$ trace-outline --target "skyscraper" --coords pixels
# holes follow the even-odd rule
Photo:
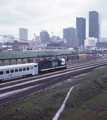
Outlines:
[[[76,21],[76,26],[77,32],[77,36],[79,39],[79,46],[82,47],[80,46],[84,47],[84,41],[86,37],[86,19],[81,17],[78,18],[77,16]]]
[[[76,47],[77,46],[78,47],[79,46],[79,42],[77,36],[77,29],[73,28],[74,27],[70,27],[68,28],[64,28],[63,31],[63,38],[67,40],[67,43],[68,47]]]
[[[63,31],[63,38],[67,39],[68,38],[77,38],[77,29],[73,28],[74,27],[70,27],[68,28],[64,28]]]
[[[40,38],[42,43],[45,43],[50,42],[50,37],[47,31],[44,30],[40,32]]]
[[[89,37],[92,37],[97,38],[97,42],[99,42],[99,13],[95,11],[90,11],[89,14]]]
[[[19,28],[19,41],[22,42],[28,42],[28,29],[24,28]]]

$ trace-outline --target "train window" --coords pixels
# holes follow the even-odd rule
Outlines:
[[[26,71],[26,68],[23,68],[23,71]]]
[[[36,67],[37,67],[37,65],[33,66]]]
[[[27,70],[29,70],[29,67],[27,67]]]
[[[13,71],[15,70],[11,70],[11,73],[15,72]]]
[[[0,75],[4,74],[3,73],[3,71],[0,71]]]
[[[18,72],[18,69],[15,69],[15,72]]]
[[[7,69],[6,74],[9,74],[9,70],[8,71]]]
[[[22,68],[20,68],[19,70],[21,73],[22,69]]]

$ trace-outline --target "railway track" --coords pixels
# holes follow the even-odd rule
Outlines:
[[[107,99],[102,100],[100,103],[99,103],[94,106],[90,109],[86,110],[87,111],[75,120],[88,120],[88,119],[92,120],[96,117],[94,116],[98,116],[99,114],[107,109]],[[100,119],[101,119],[101,118],[100,117]]]
[[[98,59],[94,60],[96,61],[90,60],[86,61],[82,62],[84,61],[80,62],[82,61],[75,63],[67,63],[67,69],[72,69],[70,68],[75,69],[77,68],[75,67],[81,67],[85,65],[92,64],[94,63],[92,62],[97,62],[95,63],[102,61],[102,58]],[[4,86],[7,84],[12,84],[10,85],[14,84],[16,84],[20,81],[23,82],[27,80],[29,80],[29,78],[26,79],[25,77],[25,79],[22,77],[19,78],[11,80],[2,81],[0,85],[0,89],[3,85]],[[58,73],[61,73],[63,71],[56,71],[58,72],[51,73],[47,74],[49,75],[45,74],[33,77],[30,78],[35,78],[35,79],[40,77],[44,77]],[[103,62],[105,59],[105,62],[107,58],[103,58]],[[6,84],[2,84],[2,83],[6,82]],[[64,71],[66,71],[65,69]]]
[[[16,84],[25,82],[30,80],[32,83],[31,78],[32,80],[38,79],[44,77],[51,76],[59,73],[60,74],[64,72],[65,72],[77,69],[87,67],[91,65],[94,65],[96,63],[91,62],[91,63],[86,64],[72,65],[70,68],[69,66],[67,70],[59,71],[47,74],[36,76],[28,78],[23,78],[19,80],[15,81],[5,82],[7,83],[0,84],[0,88],[2,88],[8,86],[16,85]],[[96,64],[101,64],[100,63],[100,59],[98,63],[97,61]],[[39,80],[35,80],[37,81]],[[106,60],[105,61],[106,63]],[[101,62],[102,64],[102,61]],[[103,60],[103,62],[104,62],[104,61]],[[33,81],[33,82],[34,82],[35,81]]]
[[[0,88],[0,93],[3,94],[3,93],[7,93],[7,91],[11,91],[11,92],[13,91],[14,93],[15,90],[27,88],[29,87],[29,89],[27,89],[18,93],[7,95],[5,97],[1,97],[0,100],[0,105],[2,105],[13,100],[18,99],[16,98],[21,98],[31,94],[37,91],[45,88],[57,83],[67,79],[74,76],[90,71],[95,68],[105,65],[107,65],[106,59],[102,64],[102,61],[98,60],[100,61],[93,64],[93,63],[87,65],[87,63],[83,68],[82,66],[84,65],[80,65],[73,69],[69,68],[66,70],[65,70],[58,72],[58,74],[55,73],[57,72],[46,74],[47,75],[42,75],[29,78],[24,78],[28,80],[30,79],[34,79],[30,82],[25,84],[25,81],[23,84],[16,87],[17,86],[14,86],[16,83],[12,85],[15,87],[9,86],[11,87],[7,86],[7,88],[2,86],[1,90]],[[50,77],[46,77],[50,75],[51,75]],[[46,76],[43,78],[41,77]],[[35,81],[33,80],[36,79]]]
[[[70,71],[71,73],[73,70],[80,69],[87,67],[93,66],[94,65],[98,65],[102,63],[102,62],[97,62],[95,63],[87,64],[83,66],[84,65],[75,66],[77,67],[68,68],[67,70],[59,71],[60,72],[56,73],[57,72],[49,74],[45,75],[45,77],[46,78],[41,78],[44,77],[44,75],[32,77],[30,78],[20,79],[22,80],[16,81],[8,82],[4,84],[0,84],[0,89],[1,87],[0,92],[1,94],[6,92],[11,91],[14,89],[17,90],[17,89],[21,89],[26,87],[33,86],[39,84],[43,83],[41,84],[48,82],[48,80],[49,82],[51,77],[51,80],[54,79],[57,77],[58,77],[62,76],[63,72],[65,72],[64,75],[67,74],[65,73]],[[106,64],[106,61],[103,62],[104,63]],[[49,75],[50,77],[48,77]]]

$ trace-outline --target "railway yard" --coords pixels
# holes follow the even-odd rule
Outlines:
[[[38,75],[34,76],[30,76],[23,78],[21,75],[20,78],[16,78],[8,80],[1,81],[0,84],[0,110],[4,110],[6,116],[6,110],[5,112],[6,107],[16,105],[20,103],[19,101],[28,101],[25,99],[33,99],[33,95],[38,96],[39,96],[39,94],[47,96],[48,93],[54,92],[54,89],[58,91],[67,88],[64,92],[64,98],[65,96],[65,91],[67,91],[70,87],[75,86],[79,86],[83,82],[86,80],[82,79],[78,80],[77,77],[77,76],[79,77],[81,75],[85,76],[85,75],[90,73],[94,71],[96,68],[100,68],[102,67],[107,68],[105,67],[107,64],[107,59],[106,55],[101,57],[80,61],[74,62],[67,62],[67,69],[61,70],[56,71]],[[93,110],[94,112],[95,108],[94,106],[91,110],[87,111],[82,111],[80,115],[78,115],[78,118],[74,117],[74,119],[83,119],[83,115],[85,118],[87,113],[88,114]],[[52,119],[53,115],[54,115],[58,108],[54,110],[53,111],[51,107],[51,114],[49,118],[47,118],[48,114],[46,114],[46,118],[44,115],[44,118],[40,117],[36,118],[38,120],[44,119],[45,120]],[[96,107],[103,105],[105,101],[103,100],[98,104],[97,103]],[[65,116],[61,115],[59,119],[63,119],[66,115]],[[16,109],[15,112],[20,112],[20,109]],[[15,118],[14,117],[11,119],[18,119],[17,117]],[[3,116],[0,116],[1,119],[3,119]],[[77,106],[80,106],[84,103],[81,103],[81,104]],[[60,98],[60,94],[59,93],[59,97],[58,100]],[[94,115],[92,116],[95,116],[91,118],[93,118],[96,116]],[[45,92],[45,91],[47,91],[46,95]],[[105,110],[106,108],[107,107],[103,108]],[[49,100],[46,101],[50,102]],[[25,118],[22,119],[26,119],[26,116]],[[90,80],[92,77],[90,74],[91,77]],[[5,116],[4,119],[6,119]],[[9,118],[10,120],[11,118],[11,117]],[[73,108],[68,108],[71,109]],[[56,97],[58,97],[57,95]],[[67,109],[66,111],[68,111]],[[29,117],[28,119],[30,119]],[[33,119],[32,117],[31,119]],[[48,97],[47,98],[48,100]],[[16,104],[13,104],[14,103]]]

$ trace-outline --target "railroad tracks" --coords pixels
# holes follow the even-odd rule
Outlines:
[[[78,73],[78,70],[83,68],[93,66],[94,65],[99,66],[99,64],[103,65],[101,63],[103,62],[97,62],[99,63],[96,63],[92,64],[94,63],[84,65],[83,67],[83,65],[79,66],[76,66],[76,69],[75,67],[71,69],[72,68],[66,69],[68,70],[61,71],[56,74],[55,72],[54,74],[52,73],[50,74],[50,73],[46,75],[45,74],[45,78],[44,75],[40,76],[39,76],[28,78],[22,79],[24,80],[16,81],[14,83],[14,81],[10,83],[10,82],[5,84],[1,84],[0,86],[1,90],[0,88],[0,93],[2,94],[9,91],[16,90],[24,88],[31,86],[37,85],[49,82],[51,78],[51,81],[57,79],[57,77],[64,76],[65,78],[66,73],[68,76],[69,72],[71,74],[72,73],[73,75],[73,71],[77,70]],[[106,64],[106,60],[105,62],[102,63],[105,64]],[[48,76],[50,75],[50,77]]]
[[[107,109],[107,99],[106,99],[102,100],[102,101],[91,108],[86,110],[87,111],[75,120],[90,120],[88,119],[93,120],[94,117],[99,115],[99,114]],[[100,119],[101,119],[101,118],[100,117]]]
[[[5,96],[5,97],[0,98],[0,105],[2,105],[14,100],[20,98],[22,98],[38,91],[53,85],[62,81],[70,78],[80,74],[88,72],[95,68],[105,65],[107,65],[107,62],[103,62],[103,64],[101,61],[95,64],[90,63],[92,64],[90,65],[84,65],[86,66],[82,68],[82,67],[81,65],[79,69],[79,67],[76,69],[70,69],[69,67],[69,71],[64,72],[66,71],[65,70],[60,72],[60,75],[58,74],[52,76],[52,74],[50,73],[49,72],[48,76],[51,75],[50,78],[45,76],[45,78],[38,78],[42,80],[38,81],[40,80],[32,81],[32,83],[28,83],[25,85],[21,85],[18,87],[14,86],[14,88],[10,87],[8,90],[8,88],[3,91],[3,89],[0,90],[1,95],[2,94],[7,92],[8,91],[12,91],[16,90],[17,87],[17,90],[20,89],[31,86],[34,86],[30,88],[25,90],[18,93],[13,94]],[[73,85],[77,84],[79,83],[74,82]],[[42,75],[41,75],[42,77],[44,76]]]
[[[63,70],[64,71],[59,71],[46,74],[36,76],[25,78],[20,77],[22,78],[20,79],[12,80],[8,82],[9,81],[4,81],[7,82],[2,84],[1,82],[0,87],[1,88],[3,87],[15,85],[19,83],[23,83],[29,81],[34,80],[33,82],[36,80],[34,79],[38,79],[44,77],[42,78],[50,76],[57,74],[63,74],[61,73],[65,72],[77,69],[86,67],[91,66],[96,64],[94,63],[99,64],[100,64],[100,61],[102,64],[102,59],[97,59],[99,60],[84,62],[85,63],[80,63],[78,62],[77,64],[73,64],[71,63],[66,66],[68,66],[67,69]],[[106,59],[103,59],[103,62],[106,62]]]

